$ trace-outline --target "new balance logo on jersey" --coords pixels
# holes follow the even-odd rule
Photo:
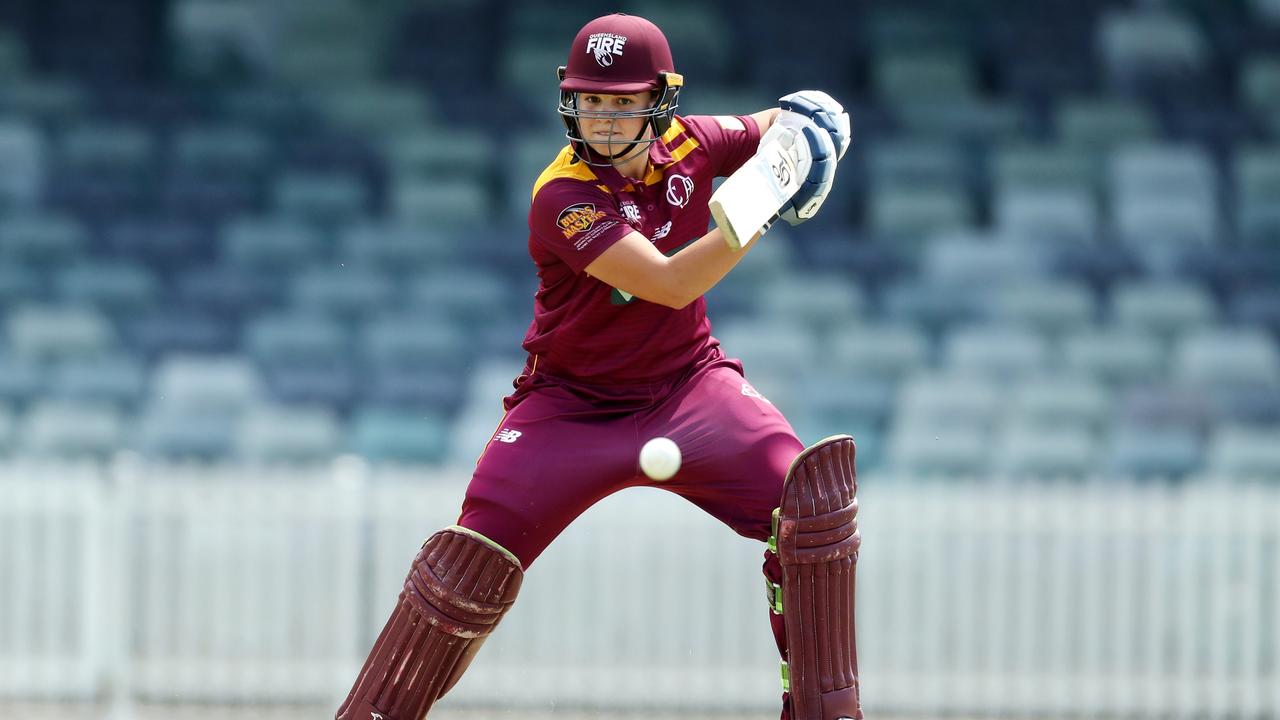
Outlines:
[[[665,237],[670,233],[672,226],[672,221],[668,221],[656,230],[651,239],[655,241]]]
[[[522,432],[505,428],[496,433],[494,440],[509,444],[514,443],[521,437]]]
[[[628,37],[612,33],[596,33],[589,36],[586,48],[587,52],[593,53],[595,59],[600,66],[605,67],[611,66],[615,56],[623,55],[623,49]]]
[[[386,718],[383,714],[376,712],[371,712],[371,720],[386,720]]]

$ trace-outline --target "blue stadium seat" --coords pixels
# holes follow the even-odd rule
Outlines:
[[[958,189],[890,187],[886,188],[872,188],[868,194],[868,219],[871,230],[879,235],[905,242],[918,243],[933,232],[968,227],[974,223],[975,213],[967,193]]]
[[[471,351],[464,333],[445,318],[395,312],[377,316],[362,326],[358,345],[364,356],[375,366],[415,369],[424,373],[443,369],[455,370],[465,363]]]
[[[47,153],[43,137],[37,128],[30,124],[14,120],[0,121],[0,157],[5,158],[5,162],[0,164],[0,208],[31,207],[38,203],[42,195],[46,173]]]
[[[116,345],[115,329],[104,315],[91,307],[24,304],[9,310],[6,326],[9,347],[17,354],[40,359],[95,355],[103,353]]]
[[[1205,471],[1212,477],[1240,481],[1255,481],[1280,482],[1280,432],[1274,428],[1267,429],[1230,425],[1216,429],[1209,442]]]
[[[929,332],[939,332],[956,323],[980,319],[982,310],[981,300],[970,286],[954,285],[918,280],[896,283],[887,289],[884,300],[886,318],[892,321],[916,325]]]
[[[206,313],[235,315],[281,302],[288,286],[280,282],[278,277],[265,268],[247,268],[224,264],[191,267],[178,275],[176,283],[177,298],[187,307],[197,308]]]
[[[1175,378],[1198,385],[1257,384],[1280,384],[1280,354],[1274,338],[1257,329],[1215,327],[1190,331],[1178,339],[1173,349],[1173,374]]]
[[[0,458],[8,456],[11,452],[12,447],[16,430],[16,421],[13,412],[6,406],[0,404]]]
[[[361,218],[369,211],[371,204],[371,192],[364,179],[349,172],[321,172],[287,171],[275,179],[271,193],[275,212],[284,217],[294,218],[323,225],[348,222]]]
[[[212,255],[211,251],[210,232],[204,227],[184,217],[168,217],[150,213],[140,217],[125,219],[109,225],[105,231],[105,246],[111,254],[136,260],[157,271],[172,270],[199,260],[208,260]]]
[[[122,321],[123,333],[132,348],[147,359],[170,353],[193,353],[197,354],[226,352],[232,348],[234,341],[232,329],[229,324],[202,305],[184,306],[178,305],[153,308]]]
[[[761,319],[733,320],[718,324],[713,335],[721,341],[724,352],[729,356],[741,358],[748,378],[752,378],[754,373],[779,373],[788,374],[798,371],[813,358],[818,357],[818,339],[815,332],[809,328],[779,319],[769,320]]]
[[[287,360],[310,360],[316,362],[332,361],[350,356],[350,344],[346,332],[341,323],[313,306],[304,306],[300,309],[264,313],[247,321],[244,330],[243,346],[251,358],[260,362],[271,362]]]
[[[1124,390],[1115,409],[1118,422],[1147,427],[1173,427],[1186,428],[1199,432],[1210,426],[1214,420],[1215,410],[1212,395],[1202,388],[1176,381],[1146,380],[1135,384]]]
[[[29,408],[21,420],[15,445],[18,453],[31,455],[65,457],[90,457],[105,458],[120,447],[124,431],[124,423],[120,410],[108,404],[59,400],[41,400]]]
[[[827,435],[837,432],[840,427],[846,428],[843,432],[866,428],[884,428],[893,411],[898,391],[897,383],[887,377],[832,368],[807,374],[804,378],[797,381],[795,389],[802,413],[818,424],[832,430]]]
[[[891,105],[900,106],[922,101],[933,102],[939,100],[953,102],[971,99],[975,94],[976,84],[973,67],[968,58],[959,52],[945,50],[929,53],[909,52],[893,49],[887,49],[874,57],[872,65],[872,83],[878,97]]]
[[[379,220],[371,220],[351,224],[339,231],[338,241],[340,258],[354,265],[376,267],[385,271],[402,273],[426,270],[456,254],[458,250],[431,224],[398,223]]]
[[[977,427],[960,425],[937,427],[929,425],[919,426],[909,423],[896,423],[888,438],[887,447],[886,467],[890,470],[917,476],[962,477],[984,477],[991,461],[990,442],[987,432]]]
[[[876,323],[863,325],[848,325],[833,332],[829,339],[829,347],[824,357],[833,370],[862,375],[871,375],[889,380],[895,380],[925,368],[930,361],[928,337],[914,325],[905,323],[898,324]]]
[[[241,459],[259,462],[316,462],[330,459],[341,452],[343,436],[341,425],[335,413],[330,409],[322,407],[260,405],[248,408],[238,417],[233,444],[233,454]]]
[[[1067,427],[1049,428],[1032,426],[1010,428],[996,440],[996,448],[993,454],[992,469],[1015,479],[1034,479],[1085,478],[1098,470],[1099,443],[1095,435],[1082,427]]]
[[[1123,426],[1111,433],[1109,446],[1106,450],[1104,469],[1124,477],[1155,480],[1180,480],[1199,469],[1202,462],[1202,441],[1199,435],[1188,428],[1178,427],[1159,427]]]
[[[0,85],[0,106],[16,116],[57,127],[63,127],[84,117],[88,109],[88,92],[71,79],[65,77],[55,78],[47,77],[11,79]]]
[[[357,395],[360,384],[349,360],[334,358],[322,358],[280,357],[275,359],[259,361],[258,365],[268,389],[270,397],[279,403],[291,405],[320,405],[343,411],[348,407]]]
[[[1096,300],[1089,290],[1079,284],[1060,280],[1041,280],[1032,282],[1017,282],[997,289],[985,295],[986,304],[984,312],[992,321],[1025,325],[1047,335],[1057,335],[1067,331],[1077,330],[1092,324],[1097,314]]]
[[[1045,191],[1074,193],[1083,192],[1092,195],[1101,185],[1101,169],[1094,161],[1094,156],[1064,144],[1005,143],[994,148],[990,160],[993,187],[999,197],[1011,192],[1037,193]]]
[[[145,128],[123,123],[108,123],[102,124],[84,123],[70,129],[61,136],[57,144],[56,152],[59,163],[74,173],[93,173],[118,178],[141,175],[148,172],[157,154],[156,140]]]
[[[12,262],[0,262],[0,307],[8,307],[26,301],[42,299],[44,280],[42,269]]]
[[[1010,424],[1016,427],[1041,428],[1048,430],[1073,428],[1093,432],[1103,429],[1111,413],[1112,397],[1107,388],[1099,379],[1078,373],[1065,373],[1042,374],[1024,379],[1015,386],[1008,407]]]
[[[937,284],[965,286],[975,289],[995,287],[1013,282],[1024,281],[1044,274],[1043,260],[1032,246],[1004,237],[994,236],[981,232],[958,231],[934,234],[924,249],[921,261],[921,277]]]
[[[84,261],[60,270],[55,279],[59,300],[69,304],[92,306],[111,314],[136,312],[157,302],[160,290],[159,281],[152,272],[142,265],[126,260]]]
[[[1099,328],[1090,328],[1070,333],[1063,340],[1063,364],[1069,370],[1081,373],[1109,384],[1123,385],[1133,381],[1160,376],[1165,370],[1165,353],[1159,341],[1149,332],[1111,327]]]
[[[283,217],[255,218],[251,217],[233,220],[225,228],[220,242],[222,258],[235,267],[276,270],[288,270],[302,266],[319,258],[322,247],[320,237],[301,222]]]
[[[472,227],[494,218],[495,212],[488,188],[484,184],[463,178],[447,180],[440,178],[410,178],[399,178],[390,192],[393,216],[398,220],[447,228]]]
[[[1280,150],[1251,147],[1243,147],[1236,150],[1234,162],[1234,173],[1236,193],[1236,217],[1237,229],[1242,240],[1257,243],[1273,243],[1280,239]]]
[[[1153,140],[1158,134],[1156,122],[1150,113],[1135,100],[1112,97],[1097,98],[1065,98],[1058,104],[1057,117],[1058,140],[1066,147],[1073,148],[1078,152],[1095,152],[1130,142]]]
[[[1237,291],[1232,298],[1230,306],[1230,316],[1232,320],[1243,325],[1261,328],[1270,332],[1276,337],[1280,337],[1280,287],[1258,287],[1256,288],[1244,288]]]
[[[177,405],[161,402],[146,407],[139,413],[129,446],[148,456],[167,459],[184,460],[188,459],[211,460],[224,460],[232,451],[236,414],[225,408],[212,408],[195,405]]]
[[[35,359],[6,352],[0,354],[0,403],[11,406],[22,405],[42,396],[48,390],[49,380],[49,372],[46,364]]]
[[[364,317],[390,306],[396,294],[396,289],[391,279],[377,269],[342,265],[338,266],[327,265],[308,268],[298,273],[292,280],[290,291],[291,302],[294,306],[332,313],[342,317]]]
[[[1240,95],[1247,107],[1257,111],[1274,112],[1280,109],[1280,58],[1272,54],[1259,54],[1254,56],[1243,58],[1240,75]]]
[[[911,188],[938,187],[950,190],[962,190],[969,178],[965,158],[960,147],[952,143],[908,137],[878,143],[866,149],[868,180],[873,188],[907,187]]]
[[[761,317],[789,318],[819,330],[845,326],[856,322],[862,316],[866,302],[865,296],[857,286],[842,276],[829,273],[814,273],[802,277],[778,278],[760,287],[758,301]]]
[[[1060,188],[1056,189],[1007,189],[996,196],[994,212],[996,227],[1002,236],[1039,242],[1092,242],[1097,239],[1100,225],[1099,211],[1092,193],[1085,189]]]
[[[385,154],[390,176],[394,178],[413,177],[430,179],[444,177],[464,177],[483,182],[491,181],[495,160],[498,156],[498,146],[487,133],[473,129],[456,129],[446,125],[415,128],[390,136],[386,143]],[[530,177],[526,182],[531,185],[534,178]]]
[[[480,267],[455,266],[441,265],[429,272],[412,278],[408,288],[409,305],[431,316],[451,319],[473,329],[494,321],[510,311],[508,284],[503,278]]]
[[[448,450],[448,425],[438,414],[405,411],[392,408],[369,406],[360,409],[354,414],[349,426],[348,445],[352,451],[371,460],[380,461],[414,463],[440,463],[445,457]]]
[[[997,422],[1001,405],[998,383],[993,379],[969,373],[943,372],[914,375],[904,380],[899,397],[897,419],[917,427],[963,427],[989,429]]]
[[[963,374],[975,374],[1006,381],[1028,376],[1047,366],[1050,358],[1050,346],[1045,338],[1029,328],[1013,325],[984,324],[954,328],[946,336],[943,346],[943,364],[946,369]]]
[[[0,218],[0,257],[12,262],[26,262],[36,264],[63,264],[79,256],[87,249],[88,233],[85,227],[70,216],[58,213],[43,213],[34,212],[10,215]]]
[[[328,122],[338,129],[372,137],[384,133],[401,131],[430,123],[438,113],[429,94],[414,86],[365,82],[346,86],[320,95],[322,111]]]
[[[1122,327],[1133,328],[1166,336],[1207,325],[1215,321],[1217,312],[1213,300],[1204,289],[1199,286],[1175,281],[1140,281],[1118,285],[1114,290],[1111,303],[1114,322]]]
[[[1132,10],[1118,8],[1107,11],[1101,16],[1098,27],[1098,42],[1102,60],[1112,86],[1121,90],[1140,90],[1156,80],[1184,81],[1206,72],[1209,59],[1208,42],[1191,20],[1179,13],[1159,6]]]
[[[1112,157],[1109,180],[1112,194],[1174,198],[1212,199],[1216,197],[1219,180],[1212,159],[1205,150],[1189,145],[1154,143],[1128,143],[1117,148]]]
[[[138,403],[146,389],[147,371],[143,363],[133,356],[124,352],[95,357],[68,358],[57,363],[52,369],[49,396],[74,402],[108,404],[114,407],[128,409]]]
[[[270,144],[265,134],[245,125],[202,125],[183,128],[177,131],[173,140],[172,163],[176,169],[187,172],[224,177],[256,178],[267,171],[273,158]]]
[[[175,354],[160,359],[153,371],[150,398],[168,407],[180,410],[197,409],[211,413],[218,412],[228,415],[240,412],[243,408],[260,403],[264,395],[259,374],[247,359],[232,355],[197,355]]]

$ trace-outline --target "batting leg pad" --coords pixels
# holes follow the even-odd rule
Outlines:
[[[433,704],[456,683],[482,644],[514,602],[524,575],[517,557],[476,532],[456,526],[438,532],[425,542],[413,563],[396,607],[369,655],[352,690],[335,717],[339,720],[422,720]]]
[[[829,437],[804,450],[793,462],[785,479],[781,505],[774,513],[774,528],[769,547],[777,553],[782,569],[782,583],[772,591],[775,612],[781,613],[785,625],[787,650],[783,668],[783,687],[789,694],[793,720],[834,720],[863,718],[859,703],[854,620],[855,570],[860,541],[856,520],[857,510],[854,442],[850,436],[844,435]]]

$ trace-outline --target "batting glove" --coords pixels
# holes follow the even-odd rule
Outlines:
[[[803,90],[786,95],[779,99],[779,106],[783,111],[780,121],[793,122],[787,118],[787,113],[794,113],[806,119],[831,134],[833,143],[837,149],[837,160],[843,157],[850,143],[851,127],[849,116],[841,104],[825,92],[818,90]]]

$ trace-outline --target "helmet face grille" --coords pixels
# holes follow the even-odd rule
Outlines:
[[[611,166],[613,160],[628,155],[636,144],[650,144],[657,141],[670,128],[678,106],[678,100],[682,79],[673,73],[662,73],[658,78],[658,97],[652,107],[628,111],[584,111],[577,107],[578,95],[587,93],[562,90],[558,110],[566,128],[566,136],[579,160],[592,166]],[[616,120],[646,117],[648,121],[645,126],[653,129],[652,138],[642,139],[644,126],[636,138],[629,142],[622,151],[609,156],[601,155],[590,148],[582,136],[578,120],[583,118]],[[564,68],[560,68],[561,78],[564,74]]]

